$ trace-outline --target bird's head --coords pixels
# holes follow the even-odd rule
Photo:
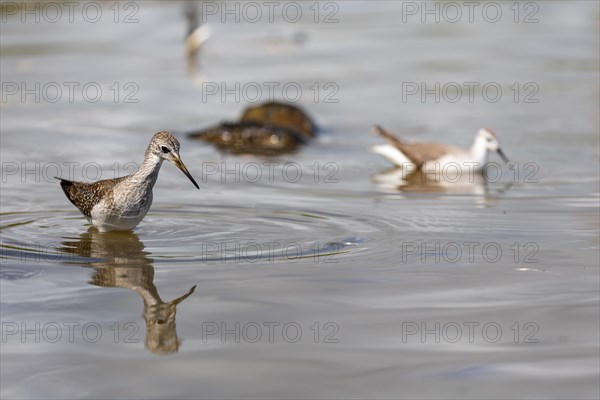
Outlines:
[[[162,131],[155,134],[152,138],[149,146],[148,151],[161,159],[169,161],[179,168],[191,181],[199,190],[199,186],[186,168],[179,154],[180,146],[179,142],[171,133],[164,131]]]
[[[486,128],[482,128],[478,130],[476,141],[477,140],[482,141],[485,145],[486,149],[491,152],[497,152],[500,157],[506,162],[510,162],[501,149],[495,133],[492,129]]]

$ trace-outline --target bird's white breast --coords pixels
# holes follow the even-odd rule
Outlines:
[[[143,219],[151,207],[152,201],[152,193],[151,189],[147,191],[141,190],[128,190],[114,190],[112,195],[102,200],[92,208],[90,221],[95,227],[101,231],[120,230],[129,230],[135,228]]]

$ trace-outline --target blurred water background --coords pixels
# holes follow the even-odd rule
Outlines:
[[[0,368],[2,398],[599,398],[599,3],[588,1],[483,2],[471,11],[464,3],[373,1],[243,3],[235,2],[106,2],[54,6],[44,3],[1,3],[1,229],[0,298],[2,329]],[[154,192],[154,207],[133,234],[100,234],[89,230],[84,219],[65,197],[53,175],[92,180],[126,174],[140,162],[150,136],[165,129],[180,137],[182,158],[202,188],[198,192],[173,165],[164,165]],[[469,146],[478,127],[493,127],[513,167],[502,165],[496,155],[487,179],[447,185],[402,183],[386,161],[368,151],[381,141],[369,133],[375,122],[407,138]],[[205,143],[186,139],[186,132],[238,117],[246,106],[271,99],[297,101],[322,128],[319,138],[295,153],[272,158],[221,154]],[[186,59],[184,39],[189,28],[185,12],[195,8],[209,38],[200,48],[195,66]]]

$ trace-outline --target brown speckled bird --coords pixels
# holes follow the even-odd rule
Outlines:
[[[154,134],[146,151],[144,160],[138,171],[130,175],[113,179],[100,180],[94,183],[75,182],[59,178],[61,186],[67,197],[99,231],[130,230],[137,226],[142,220],[150,208],[153,197],[152,190],[157,178],[163,161],[168,160],[177,166],[192,182],[199,189],[198,185],[186,168],[179,155],[180,144],[172,134],[163,131]]]

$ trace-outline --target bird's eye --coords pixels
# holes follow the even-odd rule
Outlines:
[[[170,149],[169,148],[165,146],[161,146],[161,151],[164,153],[169,153],[170,151]]]

